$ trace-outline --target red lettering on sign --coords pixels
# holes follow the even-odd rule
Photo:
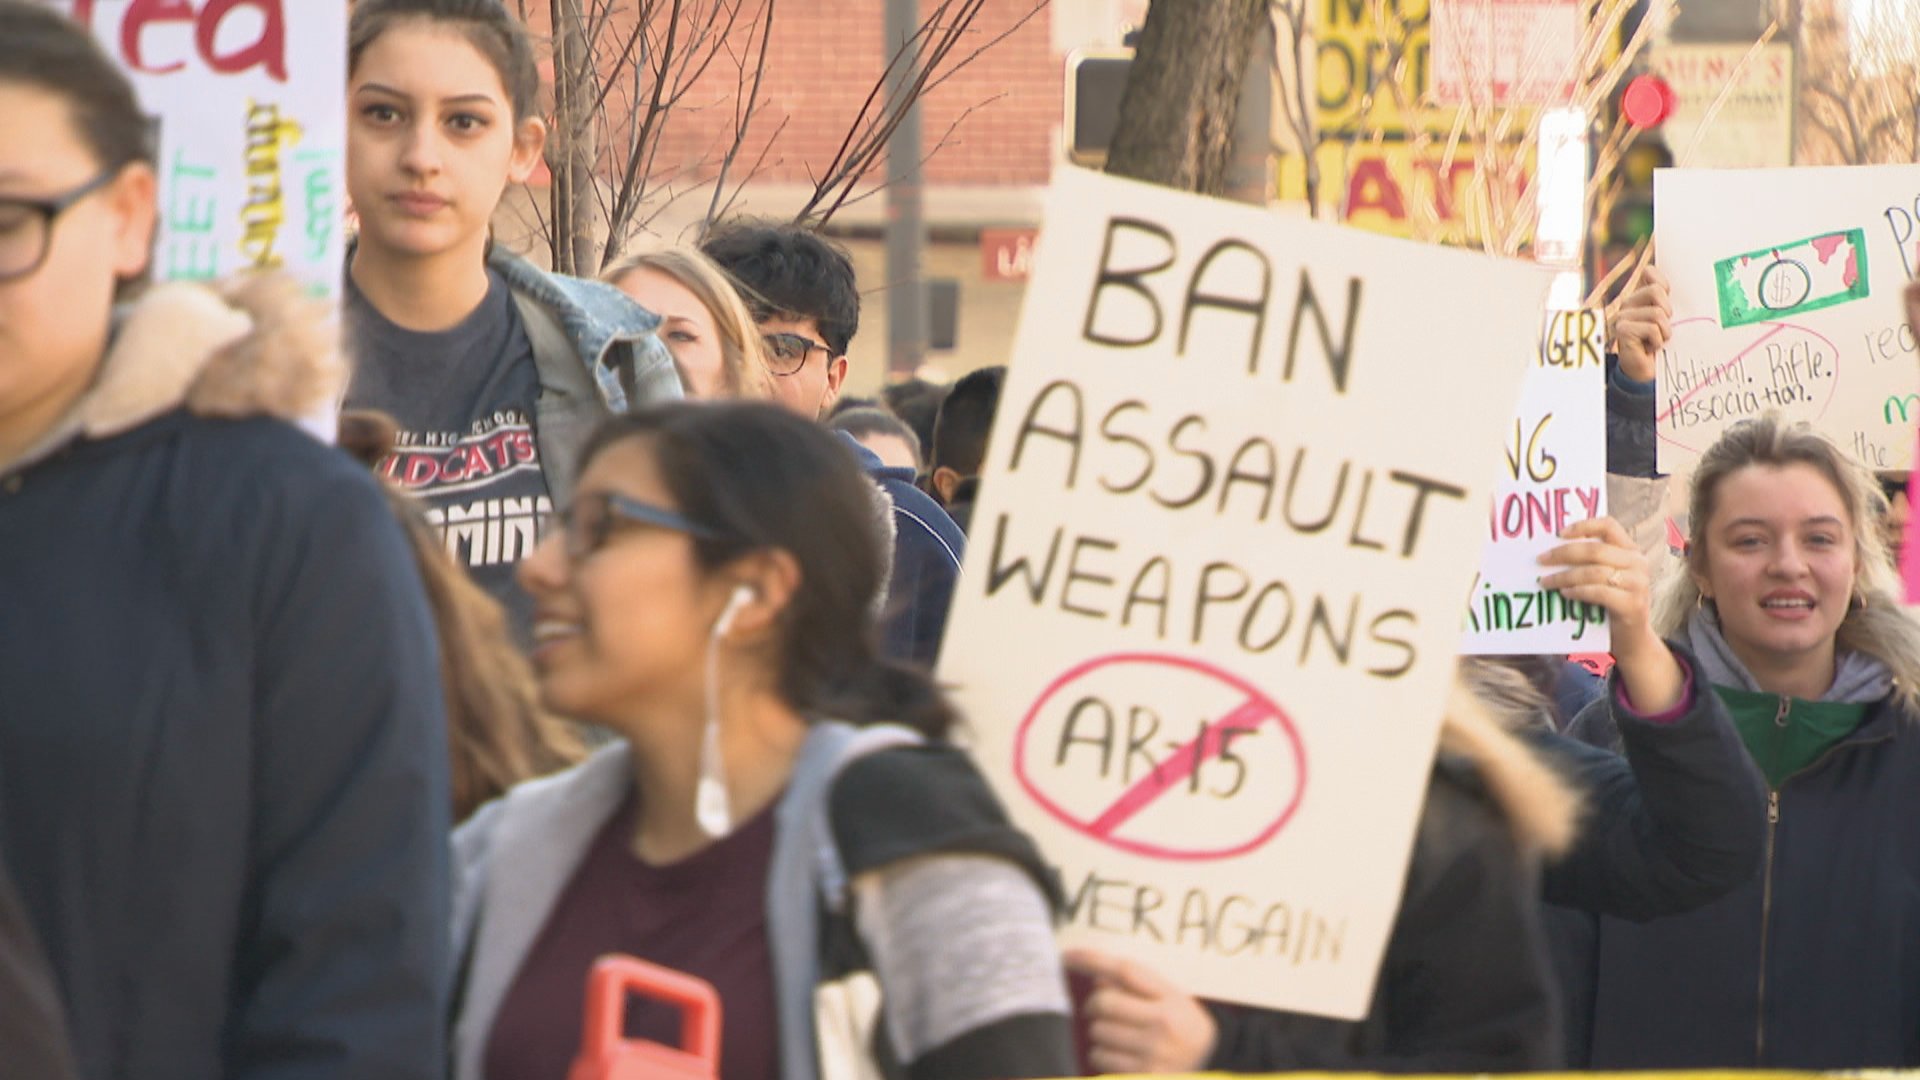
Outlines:
[[[1403,193],[1382,158],[1361,160],[1353,169],[1349,183],[1348,218],[1366,211],[1377,211],[1399,221],[1406,218]]]
[[[185,69],[186,61],[178,59],[166,63],[149,59],[145,52],[145,34],[154,24],[193,23],[195,47],[202,62],[218,74],[231,75],[261,66],[277,81],[287,81],[284,0],[210,0],[196,12],[193,0],[132,0],[122,18],[118,38],[122,57],[134,71],[151,74],[167,74]],[[241,7],[254,9],[262,17],[258,39],[225,53],[217,52],[219,33],[228,16]],[[91,30],[96,0],[72,0],[72,17]]]

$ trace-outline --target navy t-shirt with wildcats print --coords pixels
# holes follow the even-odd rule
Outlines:
[[[538,524],[552,508],[530,419],[540,388],[531,343],[505,280],[490,271],[490,289],[480,306],[458,325],[441,332],[416,332],[398,326],[379,313],[349,280],[344,314],[347,339],[355,365],[345,405],[351,409],[378,409],[400,425],[395,451],[381,464],[385,475],[422,501],[452,556],[505,607],[518,640],[527,641],[533,603],[514,580],[515,565],[536,546]]]

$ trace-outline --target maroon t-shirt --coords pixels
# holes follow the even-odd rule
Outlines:
[[[632,798],[599,831],[505,995],[485,1048],[485,1080],[563,1080],[579,1051],[586,979],[593,962],[609,953],[624,953],[704,979],[716,987],[722,1004],[721,1080],[778,1080],[776,1009],[765,919],[765,892],[773,840],[773,804],[725,838],[684,860],[665,866],[646,865],[631,850],[638,808]],[[678,1047],[680,1012],[677,1007],[631,998],[626,1019],[627,1035]]]

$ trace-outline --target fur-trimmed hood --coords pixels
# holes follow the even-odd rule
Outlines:
[[[247,275],[219,285],[173,283],[156,286],[118,315],[115,333],[91,388],[47,435],[13,462],[0,462],[0,473],[41,461],[76,440],[104,439],[124,433],[182,405],[201,416],[227,418],[269,416],[296,422],[337,400],[346,370],[339,351],[337,329],[325,305],[304,295],[299,283],[284,275]]]
[[[1454,681],[1438,743],[1443,752],[1455,754],[1469,762],[1507,818],[1518,842],[1551,858],[1570,850],[1578,830],[1581,799],[1556,771],[1539,758],[1511,729],[1532,721],[1465,674]]]

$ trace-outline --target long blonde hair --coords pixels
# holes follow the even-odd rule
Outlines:
[[[657,271],[689,290],[707,310],[715,323],[722,351],[724,384],[732,397],[764,400],[772,393],[760,329],[727,275],[714,262],[694,248],[674,247],[627,256],[604,273],[603,280],[615,286],[628,275],[642,269]]]
[[[1676,560],[1656,591],[1653,614],[1655,630],[1667,638],[1682,634],[1693,611],[1705,603],[1694,575],[1706,573],[1708,562],[1708,526],[1717,507],[1721,482],[1750,465],[1777,468],[1798,464],[1810,466],[1831,484],[1845,505],[1854,537],[1854,600],[1835,634],[1837,649],[1862,653],[1884,662],[1894,675],[1896,699],[1905,712],[1920,712],[1920,625],[1902,605],[1900,585],[1878,521],[1887,511],[1887,501],[1875,477],[1826,437],[1803,423],[1788,423],[1774,413],[1732,426],[1705,452],[1693,477],[1689,500],[1689,545],[1686,560]]]

